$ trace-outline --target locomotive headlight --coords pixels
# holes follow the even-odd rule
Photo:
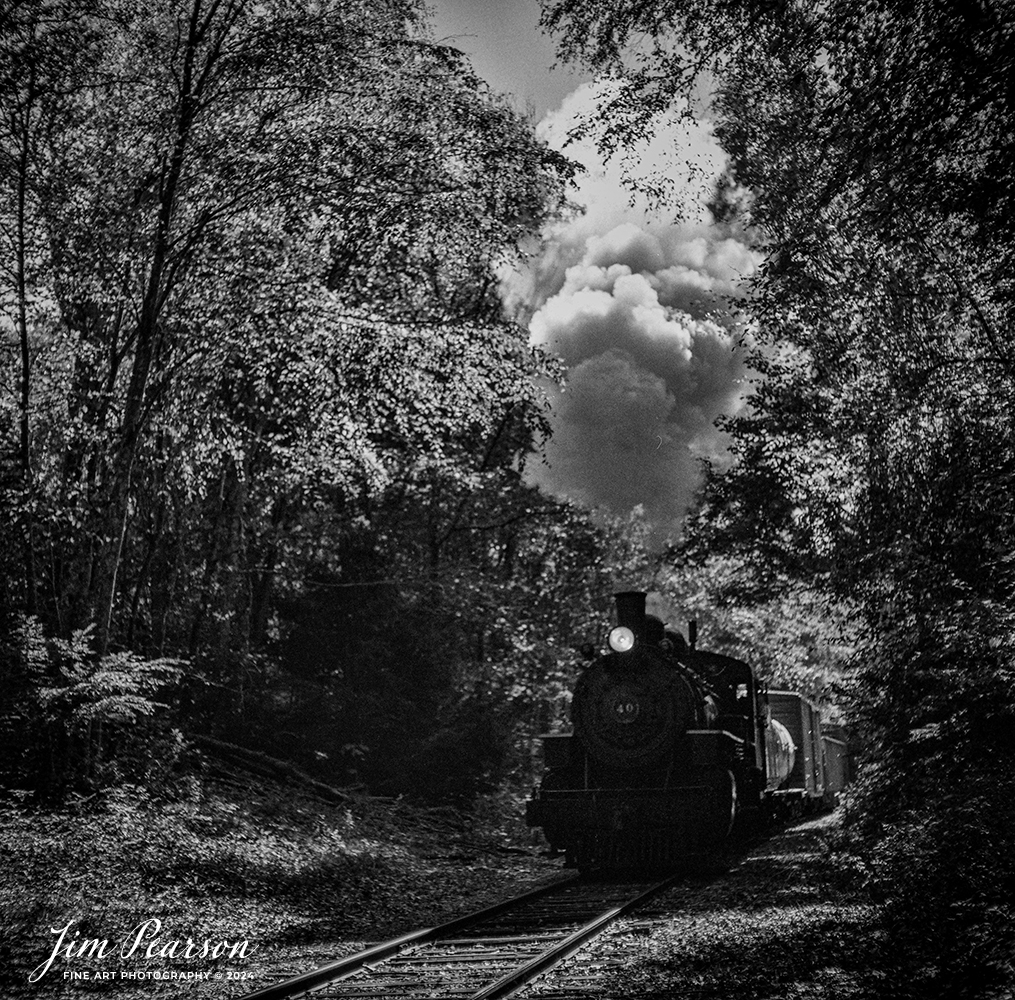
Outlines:
[[[617,652],[626,652],[633,648],[635,641],[635,636],[631,629],[624,626],[615,627],[609,634],[608,643],[611,649]]]

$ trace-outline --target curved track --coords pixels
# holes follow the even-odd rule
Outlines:
[[[675,882],[679,876],[672,875],[664,879],[621,882],[575,878],[552,884],[440,926],[424,929],[378,945],[305,974],[247,995],[241,1000],[285,1000],[310,994],[316,1000],[395,1000],[436,995],[481,1000],[498,1000],[512,995],[605,930],[612,923]]]

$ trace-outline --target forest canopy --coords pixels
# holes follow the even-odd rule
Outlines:
[[[1012,761],[1015,703],[1011,569],[1015,547],[1012,307],[1015,53],[1015,14],[1010,3],[795,3],[545,0],[543,24],[557,33],[561,52],[615,77],[614,97],[597,112],[607,152],[644,137],[667,107],[708,114],[729,160],[712,209],[718,217],[738,217],[764,257],[745,306],[759,333],[752,364],[760,376],[748,411],[727,422],[736,459],[728,471],[712,470],[688,533],[690,556],[702,562],[731,557],[757,569],[752,583],[778,594],[805,585],[852,604],[861,636],[849,692],[853,729],[866,761],[848,811],[848,828],[865,854],[870,885],[888,902],[886,924],[899,973],[892,996],[1002,996],[1011,985],[1013,866]]]

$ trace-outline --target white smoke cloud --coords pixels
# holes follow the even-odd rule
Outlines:
[[[742,404],[745,374],[743,354],[724,303],[757,263],[735,232],[715,224],[704,206],[724,159],[707,123],[687,121],[675,113],[659,127],[653,139],[625,157],[649,178],[663,175],[685,196],[679,218],[663,221],[646,200],[623,186],[621,162],[603,164],[593,139],[566,146],[567,133],[582,116],[594,109],[609,84],[585,84],[540,124],[540,133],[552,145],[586,166],[573,200],[585,206],[584,213],[556,226],[548,235],[544,250],[528,274],[509,281],[508,298],[530,316],[531,341],[547,346],[565,361],[569,371],[566,389],[553,394],[552,435],[543,464],[530,466],[530,476],[547,490],[622,516],[639,504],[662,535],[676,530],[699,481],[698,457],[721,457],[725,444],[714,423],[718,416],[735,412]]]

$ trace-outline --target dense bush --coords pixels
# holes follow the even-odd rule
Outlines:
[[[864,756],[859,781],[849,794],[843,843],[863,859],[869,888],[884,905],[885,927],[895,960],[893,995],[916,998],[1008,996],[1015,957],[1015,709],[1012,703],[1013,670],[1008,635],[1011,620],[1006,610],[960,601],[932,616],[922,607],[903,620],[887,621],[858,654],[852,720]]]
[[[0,784],[51,796],[73,789],[94,789],[132,781],[158,787],[172,770],[184,745],[181,734],[173,725],[175,716],[171,702],[177,697],[183,663],[169,659],[147,660],[127,652],[96,654],[90,628],[76,631],[69,640],[44,637],[40,623],[32,617],[16,616],[0,648]]]

